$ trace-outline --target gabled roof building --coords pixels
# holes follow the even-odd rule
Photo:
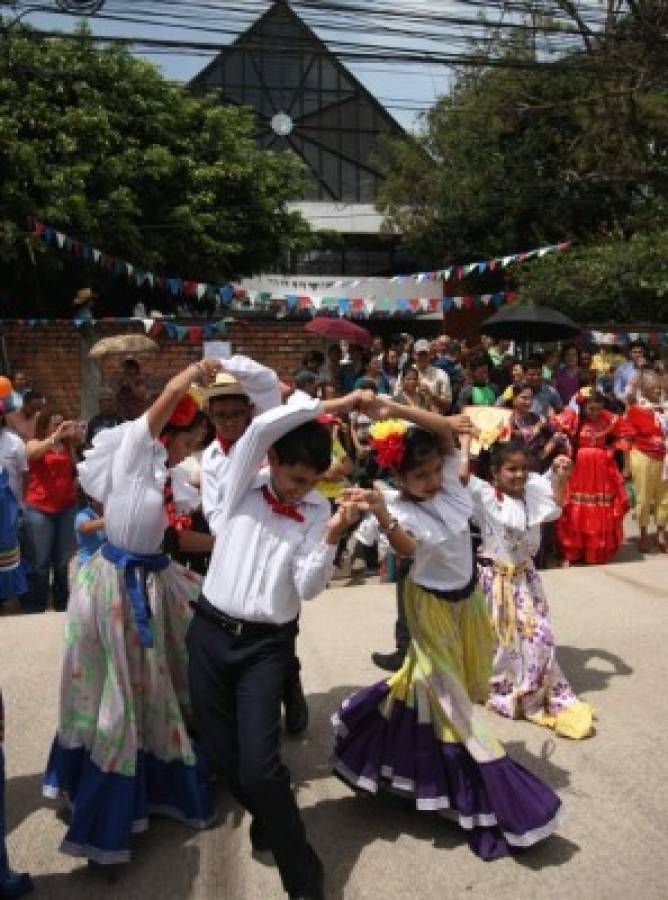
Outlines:
[[[312,251],[292,261],[288,268],[297,273],[392,274],[396,266],[396,242],[380,234],[381,220],[373,204],[383,177],[383,137],[404,135],[405,131],[284,0],[277,0],[254,24],[201,71],[190,84],[194,92],[218,91],[222,103],[251,106],[257,119],[257,142],[262,148],[295,152],[302,160],[310,175],[308,188],[297,206],[315,229],[340,232],[340,236],[331,249]]]

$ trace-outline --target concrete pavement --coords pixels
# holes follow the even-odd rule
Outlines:
[[[581,744],[553,738],[550,732],[522,722],[510,722],[486,712],[511,755],[550,784],[563,798],[568,817],[557,835],[520,857],[485,864],[472,854],[460,829],[430,813],[419,813],[390,797],[357,797],[331,775],[328,760],[331,744],[330,715],[347,693],[380,677],[368,658],[371,651],[392,649],[393,585],[338,586],[304,607],[299,649],[312,723],[304,740],[285,742],[285,756],[293,774],[307,829],[326,866],[328,898],[352,900],[429,900],[433,898],[625,900],[633,896],[647,900],[667,897],[668,745],[666,686],[668,679],[668,558],[653,555],[640,562],[627,550],[621,562],[602,567],[550,571],[544,575],[560,645],[558,658],[576,690],[598,709],[598,734]],[[211,898],[218,900],[272,900],[283,896],[275,868],[251,857],[247,818],[222,794],[220,823],[207,833],[195,833],[170,821],[154,820],[149,833],[135,839],[133,861],[114,883],[57,850],[66,828],[40,795],[40,779],[56,723],[63,615],[50,613],[43,616],[0,618],[0,676],[7,716],[9,858],[15,868],[31,870],[41,897],[72,900]]]

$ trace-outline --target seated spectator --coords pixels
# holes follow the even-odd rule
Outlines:
[[[289,397],[287,401],[287,405],[299,404],[304,400],[310,400],[318,397],[319,378],[315,373],[309,370],[303,369],[294,374],[294,380],[295,390]]]
[[[629,347],[629,357],[628,361],[620,365],[615,371],[613,381],[613,385],[615,397],[622,402],[626,402],[626,391],[630,380],[649,362],[647,349],[642,341],[633,341]]]
[[[122,367],[118,388],[116,394],[116,403],[117,413],[122,421],[133,420],[138,418],[147,410],[149,402],[147,385],[138,361],[130,356],[125,358]]]
[[[382,356],[372,356],[367,365],[365,373],[355,381],[354,388],[359,388],[363,382],[370,381],[374,383],[375,387],[375,392],[381,394],[390,394],[390,384],[383,372],[383,360]]]
[[[497,393],[490,381],[490,370],[486,353],[480,353],[470,356],[469,363],[470,383],[463,387],[459,395],[459,410],[461,411],[467,406],[491,406],[496,403]]]
[[[438,412],[445,414],[449,412],[452,404],[452,395],[449,377],[443,370],[431,364],[430,357],[431,351],[429,341],[425,339],[421,339],[416,342],[414,347],[415,355],[415,365],[418,371],[421,387],[429,390]],[[403,390],[402,382],[404,378],[400,378],[400,390]]]
[[[85,442],[85,446],[89,447],[97,433],[107,428],[112,428],[121,423],[121,419],[116,410],[116,398],[113,390],[108,387],[101,387],[99,394],[99,412],[89,420],[86,432]]]
[[[394,393],[400,376],[399,357],[397,350],[392,347],[385,351],[383,357],[382,372],[389,386],[389,392]]]
[[[558,428],[554,422],[539,416],[532,411],[533,399],[533,389],[525,382],[510,386],[503,397],[510,395],[508,403],[513,411],[510,426],[512,440],[521,442],[527,448],[530,471],[542,474],[550,469],[551,465],[558,455],[568,453],[569,445],[567,436]]]
[[[74,523],[77,548],[76,558],[79,566],[85,565],[95,554],[106,540],[102,504],[90,497],[86,497],[86,504],[76,514]]]
[[[348,361],[341,364],[340,371],[340,391],[344,394],[351,392],[356,381],[359,377],[363,375],[366,368],[366,359],[364,351],[360,345],[350,344],[348,348]]]
[[[531,357],[525,365],[525,374],[526,380],[534,392],[532,411],[542,418],[547,418],[553,413],[558,413],[562,411],[564,405],[558,392],[550,385],[546,383],[543,377],[543,361],[537,357]]]
[[[554,386],[559,394],[563,405],[567,406],[572,398],[577,392],[579,388],[579,379],[580,365],[577,347],[573,344],[568,344],[563,349],[561,359],[561,363],[554,375]]]
[[[17,410],[7,415],[7,425],[25,442],[34,439],[37,415],[44,405],[44,396],[35,391],[29,390],[24,394],[22,406]]]
[[[434,406],[431,399],[432,395],[425,383],[421,383],[419,373],[416,366],[409,365],[404,372],[398,390],[394,396],[395,401],[404,405],[427,409],[434,411]]]

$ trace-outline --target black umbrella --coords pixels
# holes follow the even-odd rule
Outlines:
[[[580,332],[579,326],[566,316],[552,308],[530,305],[524,306],[507,306],[482,323],[480,327],[481,333],[497,338],[524,341],[553,341],[573,337]]]

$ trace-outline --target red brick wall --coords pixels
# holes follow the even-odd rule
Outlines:
[[[11,372],[21,370],[27,373],[30,385],[46,395],[66,416],[78,418],[81,413],[81,335],[70,323],[62,322],[34,327],[16,322],[7,322],[4,326],[5,344]],[[303,322],[233,322],[229,328],[229,335],[222,339],[231,341],[233,352],[246,354],[272,367],[283,377],[297,369],[305,352],[323,347],[322,338],[305,333]],[[175,373],[202,355],[202,343],[179,342],[158,336],[159,353],[143,355],[140,362],[152,390],[157,390]],[[142,323],[127,325],[100,322],[94,329],[94,340],[122,333],[143,332]],[[120,361],[120,357],[108,357],[101,362],[102,383],[113,384]]]

